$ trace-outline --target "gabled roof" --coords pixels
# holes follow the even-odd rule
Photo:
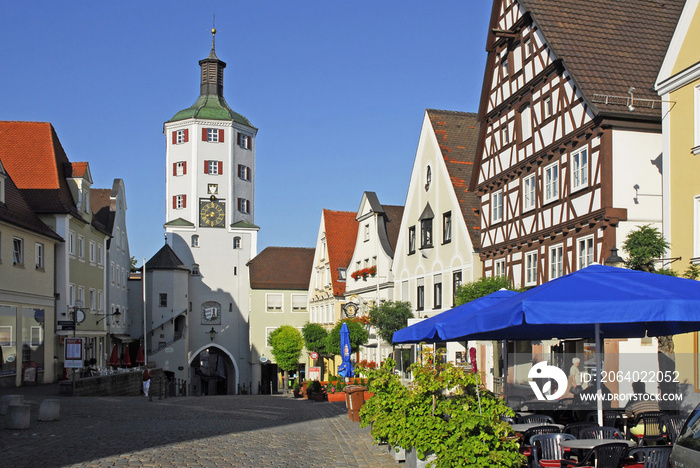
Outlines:
[[[530,13],[557,58],[561,59],[589,103],[598,111],[613,114],[621,114],[631,117],[652,116],[660,118],[660,102],[653,109],[640,102],[634,105],[635,110],[631,112],[623,105],[606,104],[598,102],[591,103],[594,94],[626,97],[630,86],[635,88],[634,95],[635,99],[659,100],[658,95],[654,91],[654,84],[683,7],[686,0],[647,0],[625,1],[594,0],[519,0],[525,11]]]
[[[171,226],[190,227],[194,227],[195,225],[191,222],[180,217],[166,223],[164,223],[164,227],[167,226]]]
[[[92,208],[93,216],[110,232],[112,232],[114,219],[114,208],[111,196],[112,191],[109,189],[91,189],[90,194],[91,210]]]
[[[304,291],[308,290],[313,265],[314,253],[314,248],[282,247],[268,247],[248,262],[251,288],[256,289],[267,289],[300,290]]]
[[[18,122],[0,121],[0,157],[6,170],[11,176],[15,184],[34,211],[38,213],[69,213],[78,218],[82,218],[75,206],[66,178],[66,170],[72,171],[71,165],[51,124],[44,122]]]
[[[346,283],[338,280],[338,268],[346,268],[351,260],[355,245],[357,236],[358,224],[356,220],[356,212],[335,211],[324,209],[323,214],[327,249],[330,266],[333,289],[334,296],[344,295]]]
[[[44,223],[37,216],[23,197],[10,176],[2,170],[2,165],[0,162],[0,174],[5,174],[5,202],[0,204],[0,221],[29,230],[36,233],[43,235],[58,241],[63,241],[63,239]]]
[[[395,252],[397,242],[400,230],[401,221],[404,210],[404,206],[387,205],[383,205],[384,211],[384,216],[386,224],[386,231],[388,240],[391,248],[392,254]]]
[[[454,191],[467,226],[473,248],[477,251],[480,245],[479,236],[480,223],[479,212],[479,200],[475,192],[469,191],[469,184],[473,172],[479,133],[478,114],[453,111],[426,109],[440,148]]]
[[[189,268],[185,266],[176,254],[168,244],[165,244],[146,264],[146,270],[180,270],[189,271]]]

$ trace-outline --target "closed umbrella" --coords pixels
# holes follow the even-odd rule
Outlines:
[[[135,363],[140,366],[141,365],[145,364],[145,362],[143,350],[142,346],[140,343],[136,358]]]
[[[350,334],[346,323],[343,323],[340,330],[340,342],[342,361],[341,365],[338,368],[338,375],[345,377],[350,377],[354,375],[354,370],[350,359],[351,355]]]
[[[132,365],[129,350],[128,345],[127,343],[125,350],[123,362],[124,367],[129,367]]]
[[[119,365],[119,358],[116,344],[113,344],[113,349],[111,353],[109,361],[109,365],[113,367],[118,367]]]

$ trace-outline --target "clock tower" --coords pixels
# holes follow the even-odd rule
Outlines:
[[[246,263],[256,255],[258,227],[254,225],[255,147],[256,129],[246,118],[229,107],[223,96],[223,80],[226,63],[219,59],[215,50],[216,29],[212,29],[212,47],[208,56],[200,61],[200,95],[192,106],[178,112],[163,125],[166,138],[166,241],[184,265],[190,268],[187,319],[187,360],[184,378],[197,385],[198,376],[207,375],[207,371],[198,367],[205,361],[217,361],[215,372],[220,377],[215,389],[204,389],[210,379],[200,381],[202,393],[209,394],[214,390],[220,394],[224,386],[227,393],[235,393],[237,387],[250,381],[248,318],[250,285]],[[226,385],[221,385],[221,369],[225,369]]]

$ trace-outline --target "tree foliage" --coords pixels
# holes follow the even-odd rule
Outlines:
[[[413,317],[410,302],[392,301],[386,301],[377,306],[376,305],[369,311],[369,318],[370,324],[376,328],[378,334],[385,342],[394,344],[392,339],[394,332],[406,327],[408,323],[408,319]]]
[[[325,354],[326,342],[328,335],[328,331],[319,324],[308,322],[302,327],[302,334],[306,349],[310,352],[316,352],[320,354]]]
[[[340,330],[344,322],[348,326],[351,348],[353,352],[358,350],[360,346],[366,343],[368,339],[368,332],[363,324],[353,319],[348,318],[337,322],[334,328],[329,333],[326,342],[325,353],[331,355],[341,355],[340,342]]]
[[[628,234],[622,248],[628,255],[628,259],[624,262],[629,269],[650,272],[656,272],[655,261],[663,257],[665,252],[671,246],[659,230],[648,225],[638,226],[636,230],[632,231]]]
[[[501,289],[517,290],[519,289],[514,288],[509,278],[504,276],[494,276],[490,277],[483,277],[473,282],[463,284],[458,289],[456,293],[455,300],[455,305],[461,305],[492,293]]]
[[[271,351],[274,357],[276,363],[280,369],[289,373],[296,370],[299,362],[301,351],[304,346],[304,341],[301,333],[295,327],[288,325],[283,325],[272,332],[268,339],[268,344],[272,347]]]

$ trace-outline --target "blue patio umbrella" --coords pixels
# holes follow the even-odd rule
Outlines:
[[[341,365],[338,368],[338,375],[345,377],[351,377],[355,374],[351,360],[351,355],[350,334],[346,323],[343,323],[340,330],[340,342],[342,361]]]
[[[447,341],[479,340],[531,340],[555,338],[596,338],[596,350],[601,350],[600,339],[671,335],[700,330],[700,281],[599,265],[592,265],[583,269],[553,280],[485,309],[459,322],[438,330],[441,338]],[[600,424],[602,422],[602,401],[599,396],[597,401]],[[596,353],[596,366],[599,376],[601,367],[600,353]],[[597,379],[597,389],[600,396],[600,379]]]
[[[445,340],[440,337],[438,333],[444,323],[459,323],[472,314],[477,313],[483,309],[499,303],[504,300],[520,294],[518,292],[502,289],[486,296],[476,299],[404,328],[395,332],[392,339],[394,343],[417,343],[422,342],[429,343],[433,343]]]

